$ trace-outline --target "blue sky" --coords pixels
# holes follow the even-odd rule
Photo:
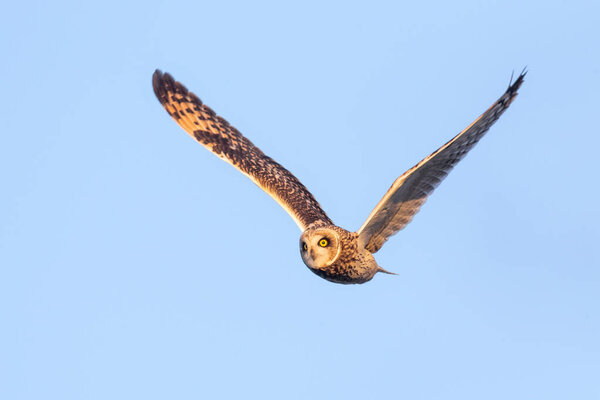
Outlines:
[[[321,399],[596,399],[600,397],[600,277],[597,149],[600,78],[598,2],[529,1],[387,2],[147,2],[37,2],[5,4],[0,27],[1,136],[0,167],[0,399],[262,398]],[[528,65],[529,73],[518,98],[484,139],[447,178],[408,227],[389,241],[377,255],[378,264],[399,276],[381,275],[362,286],[339,286],[320,279],[305,267],[298,252],[299,229],[280,207],[242,175],[190,139],[165,113],[151,91],[151,75],[156,67],[168,71],[307,185],[336,224],[356,230],[396,177],[458,133],[503,93],[512,73]]]

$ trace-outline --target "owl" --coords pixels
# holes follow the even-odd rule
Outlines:
[[[525,76],[524,70],[495,103],[464,130],[399,177],[395,181],[358,230],[351,232],[335,225],[323,210],[314,197],[300,181],[284,167],[268,156],[179,82],[174,80],[170,74],[156,70],[153,76],[153,90],[159,101],[173,119],[194,139],[216,155],[235,167],[278,202],[294,220],[302,232],[299,242],[300,255],[306,266],[317,275],[331,282],[342,284],[360,284],[371,280],[376,273],[394,274],[379,266],[373,256],[389,238],[407,225],[433,191],[452,169],[482,137],[514,100]]]

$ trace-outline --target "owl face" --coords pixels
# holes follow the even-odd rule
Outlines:
[[[317,228],[305,231],[300,238],[300,250],[302,259],[307,266],[312,269],[321,269],[329,266],[336,261],[340,254],[341,250],[341,244],[339,235],[335,230],[327,228]]]

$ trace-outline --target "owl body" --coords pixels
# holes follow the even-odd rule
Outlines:
[[[353,233],[333,224],[314,197],[298,179],[281,165],[266,155],[248,139],[172,77],[157,70],[153,77],[154,92],[160,102],[173,119],[193,138],[223,160],[231,164],[277,201],[290,215],[302,232],[300,239],[300,249],[302,260],[313,273],[329,281],[344,284],[364,283],[372,279],[377,272],[392,274],[378,266],[373,256],[390,237],[405,227],[419,210],[427,198],[452,169],[482,137],[514,100],[525,75],[524,71],[506,91],[492,106],[464,130],[402,175],[395,181],[358,230]]]
[[[331,282],[343,284],[355,284],[367,282],[378,272],[387,272],[378,266],[371,252],[360,246],[358,234],[334,225],[318,224],[312,224],[302,234],[300,238],[300,252],[303,261],[310,270],[317,275]]]

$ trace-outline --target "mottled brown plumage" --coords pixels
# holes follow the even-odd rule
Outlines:
[[[468,127],[443,146],[409,170],[397,179],[357,232],[350,232],[334,225],[305,186],[286,169],[266,155],[239,132],[172,77],[157,70],[153,77],[154,92],[161,103],[178,124],[196,140],[218,156],[231,164],[247,176],[272,197],[289,213],[303,232],[300,239],[301,256],[305,264],[317,275],[332,282],[346,284],[367,282],[378,272],[390,273],[378,266],[372,254],[378,251],[389,237],[405,227],[419,210],[427,197],[452,169],[479,140],[508,107],[517,95],[517,91],[522,84],[525,73],[521,74],[498,101]]]
[[[209,107],[203,104],[197,96],[190,92],[180,83],[174,80],[170,74],[157,70],[153,76],[153,86],[156,96],[167,111],[184,130],[196,140],[218,156],[231,164],[247,176],[277,201],[293,218],[302,231],[313,222],[332,223],[313,196],[297,178],[281,165],[266,155],[249,140],[223,118],[219,116]]]

